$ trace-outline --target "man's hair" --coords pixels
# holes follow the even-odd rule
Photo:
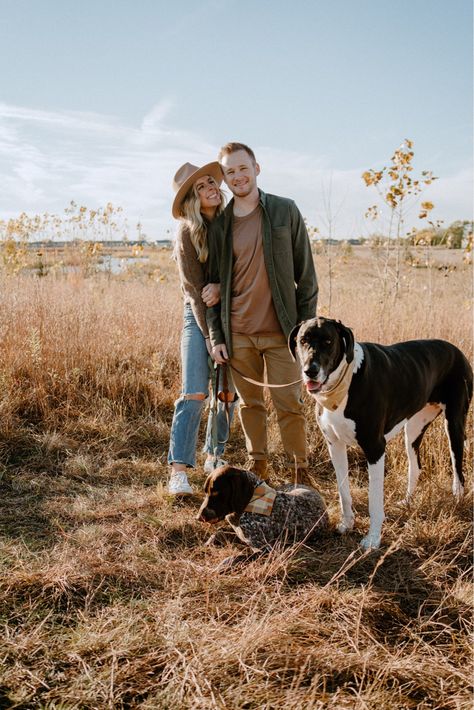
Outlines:
[[[228,155],[243,149],[250,157],[256,164],[256,158],[254,153],[252,149],[245,144],[237,142],[230,142],[222,146],[219,152],[218,157],[219,162],[224,155]]]

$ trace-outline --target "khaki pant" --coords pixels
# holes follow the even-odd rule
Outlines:
[[[233,353],[230,363],[233,368],[232,375],[236,389],[240,398],[240,416],[245,436],[248,454],[255,460],[267,460],[267,412],[264,400],[264,388],[247,382],[236,370],[252,379],[263,382],[266,369],[268,384],[282,384],[296,381],[302,377],[298,364],[292,361],[284,335],[254,336],[232,333],[232,349]],[[301,383],[289,387],[273,388],[269,389],[276,412],[283,446],[290,464],[294,464],[295,458],[299,469],[307,467],[306,441],[306,427],[301,394]]]

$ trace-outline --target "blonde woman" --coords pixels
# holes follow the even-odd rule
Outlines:
[[[189,163],[184,164],[176,173],[173,184],[176,194],[172,208],[173,217],[180,221],[176,241],[175,252],[184,299],[184,319],[181,343],[182,377],[182,393],[176,402],[171,430],[168,459],[171,469],[168,490],[173,495],[188,495],[193,492],[186,475],[186,469],[195,467],[196,448],[202,412],[208,395],[210,376],[210,343],[206,319],[206,306],[213,306],[220,301],[219,284],[209,284],[207,267],[208,255],[207,230],[211,221],[222,212],[225,205],[224,196],[220,189],[222,173],[218,162],[212,162],[200,168]],[[217,453],[217,466],[226,463],[222,458],[236,401],[229,402],[229,419],[226,413],[224,404],[219,401],[217,416],[217,435],[213,435],[211,417],[208,422],[204,450],[208,455],[203,469],[207,473],[213,470]]]

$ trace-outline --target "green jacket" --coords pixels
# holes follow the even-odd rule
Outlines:
[[[263,251],[274,307],[283,332],[287,337],[296,324],[316,315],[318,286],[308,234],[302,217],[294,202],[289,199],[265,193],[259,189],[263,220]],[[222,214],[211,223],[208,234],[209,248],[209,281],[221,283],[221,303],[207,309],[207,319],[212,347],[225,342],[230,356],[232,349],[230,323],[232,274],[233,266],[232,231],[233,198]]]

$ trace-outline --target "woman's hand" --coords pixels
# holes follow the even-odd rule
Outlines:
[[[202,289],[201,296],[203,301],[207,307],[211,307],[215,305],[220,302],[220,283],[209,283]]]

